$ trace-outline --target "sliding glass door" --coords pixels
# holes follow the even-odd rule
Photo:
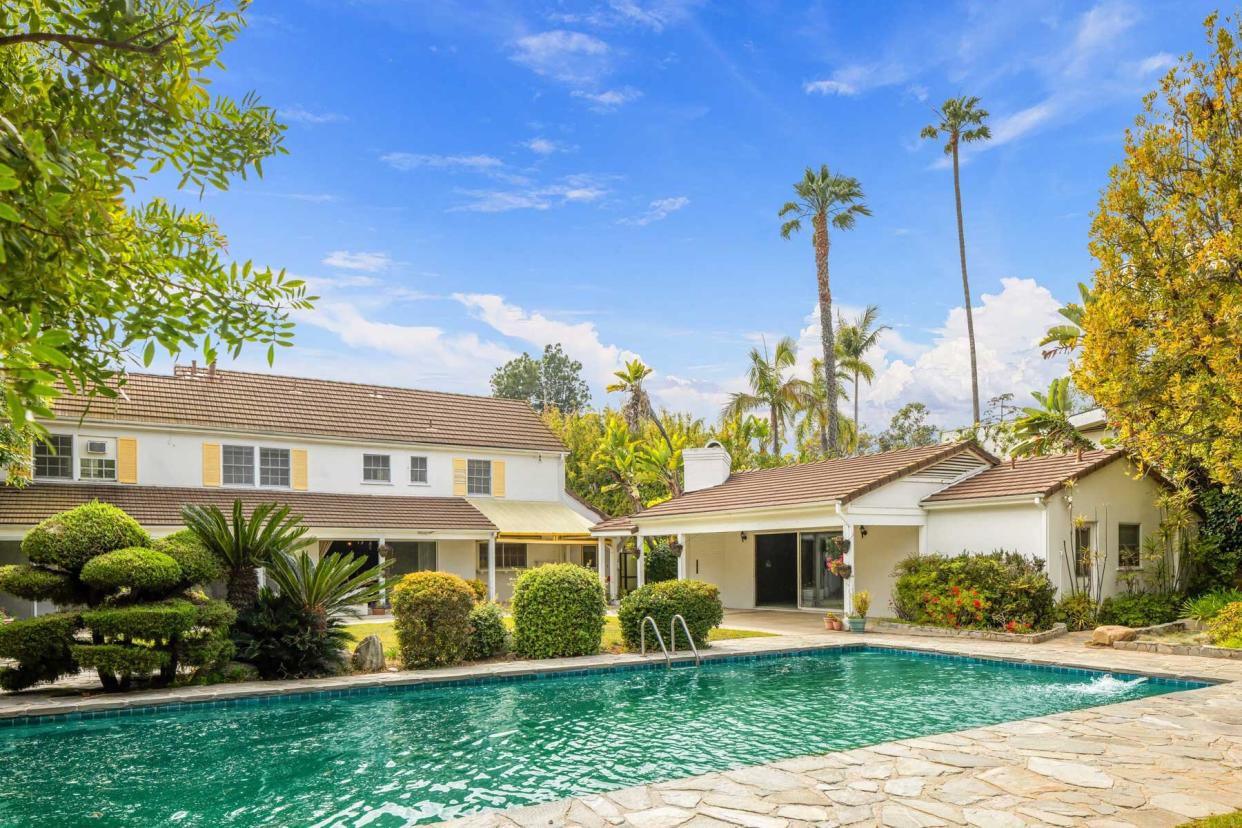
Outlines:
[[[828,562],[837,555],[836,547],[832,545],[831,539],[841,537],[841,532],[800,533],[800,606],[807,608],[843,609],[844,583],[842,579],[828,571]]]

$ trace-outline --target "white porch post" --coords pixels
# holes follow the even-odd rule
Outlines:
[[[636,577],[636,587],[639,588],[643,587],[645,582],[645,566],[646,536],[639,534],[637,537],[637,552]]]
[[[927,553],[927,527],[925,523],[917,526],[918,536],[918,554],[924,557]]]
[[[382,565],[384,558],[384,550],[386,546],[386,539],[382,536],[377,543],[377,565]],[[381,586],[378,603],[381,607],[387,602],[386,589]],[[377,575],[377,581],[382,585],[388,573],[381,569]]]
[[[496,533],[492,532],[488,537],[487,558],[487,588],[489,601],[497,601],[495,569],[496,541]]]
[[[857,569],[856,542],[857,538],[853,524],[844,523],[842,529],[844,538],[849,544],[849,551],[844,555],[845,563],[852,567],[851,577],[844,579],[843,598],[843,610],[846,615],[853,615],[853,597],[855,590],[855,580],[858,574]]]
[[[605,541],[602,537],[597,539],[597,566],[598,576],[603,587],[607,590],[607,570],[605,557],[606,553]]]
[[[609,543],[609,551],[608,570],[610,574],[608,588],[610,601],[614,601],[618,600],[620,575],[620,551],[623,540],[616,538],[612,538]]]
[[[687,576],[687,559],[686,538],[685,534],[677,534],[677,542],[681,548],[681,553],[678,558],[677,565],[677,579],[685,579]]]

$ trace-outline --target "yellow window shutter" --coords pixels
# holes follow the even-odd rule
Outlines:
[[[452,464],[453,470],[453,495],[463,497],[467,495],[467,460],[464,458],[453,458]]]
[[[117,460],[116,464],[117,482],[125,484],[137,484],[137,438],[128,438],[122,437],[117,439]]]
[[[291,488],[295,490],[307,490],[308,486],[307,450],[303,449],[291,449],[290,454],[291,476]]]
[[[505,461],[492,461],[492,494],[496,497],[504,497],[506,488],[505,465]]]
[[[203,455],[202,474],[202,481],[204,486],[221,486],[221,446],[217,444],[204,442],[202,446]]]

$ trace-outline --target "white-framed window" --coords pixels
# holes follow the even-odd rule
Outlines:
[[[80,457],[79,475],[82,480],[116,481],[116,460],[112,458],[96,457]]]
[[[1141,524],[1119,523],[1118,528],[1118,569],[1138,569],[1142,567],[1141,544]]]
[[[491,461],[470,459],[467,465],[467,494],[472,495],[490,495],[492,491],[492,470]]]
[[[57,434],[48,434],[46,441],[35,439],[33,447],[34,477],[44,479],[73,479],[73,453],[74,440],[71,435]]]
[[[1090,577],[1092,573],[1094,552],[1093,533],[1094,524],[1086,523],[1074,527],[1074,573],[1076,577]]]
[[[410,482],[413,484],[429,484],[428,461],[427,456],[410,456]]]
[[[255,454],[253,446],[223,445],[222,450],[221,480],[224,486],[253,486],[255,482]]]
[[[259,481],[261,486],[278,487],[290,487],[290,450],[281,448],[259,448]]]
[[[373,454],[363,454],[363,482],[381,482],[386,483],[391,482],[391,459],[389,455]]]
[[[520,569],[527,567],[528,555],[527,543],[496,543],[495,565],[497,569]],[[480,542],[478,546],[479,560],[479,570],[487,571],[487,560],[488,546],[487,542]]]

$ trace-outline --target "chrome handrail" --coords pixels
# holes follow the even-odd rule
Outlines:
[[[676,626],[679,621],[680,623],[695,659],[696,666],[701,666],[701,658],[688,628],[685,618],[682,614],[675,614],[670,621],[670,638],[672,646],[671,653],[676,655]]]
[[[659,630],[655,620],[652,616],[648,615],[644,617],[640,626],[640,654],[645,656],[646,652],[645,635],[645,631],[648,624],[651,626],[661,649],[666,660],[666,667],[671,668],[671,657]]]

